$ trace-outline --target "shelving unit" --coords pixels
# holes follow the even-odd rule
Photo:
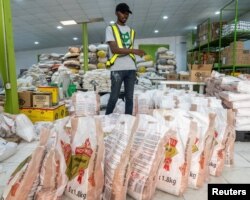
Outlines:
[[[247,13],[250,10],[239,9],[238,2],[239,4],[239,0],[233,0],[220,9],[219,36],[218,38],[213,40],[212,35],[211,37],[212,24],[210,19],[207,19],[199,25],[206,23],[208,24],[207,31],[207,38],[206,43],[200,43],[199,45],[188,50],[188,53],[192,53],[196,51],[200,53],[205,52],[209,53],[212,52],[218,52],[218,65],[213,67],[214,70],[223,71],[227,71],[234,74],[239,70],[246,73],[250,73],[250,62],[245,64],[240,64],[236,62],[237,55],[236,46],[236,41],[245,41],[250,40],[250,30],[241,30],[238,28],[240,24],[238,19],[239,17],[239,11]],[[232,23],[233,29],[228,35],[223,34],[223,17],[227,11],[230,12],[234,12]],[[222,50],[233,42],[233,47],[232,64],[222,63]],[[200,57],[198,61],[200,63]],[[230,25],[229,26],[230,29]]]
[[[194,58],[193,60],[194,55],[194,52],[197,52],[198,56],[198,58],[196,61],[196,63],[202,64],[203,62],[201,58],[202,55],[200,54],[208,53],[206,54],[212,53],[216,53],[214,52],[218,51],[219,38],[215,40],[212,40],[212,25],[211,20],[212,19],[208,18],[198,25],[197,37],[198,41],[197,40],[198,45],[195,47],[189,48],[188,53],[191,54],[192,60],[192,61],[189,63],[194,64]],[[194,39],[192,37],[192,44],[194,43]],[[193,30],[192,32],[192,36],[194,36]],[[190,36],[189,39],[190,41]],[[205,32],[204,30],[205,28]]]
[[[229,44],[233,42],[233,63],[230,65],[222,64],[221,50],[219,54],[219,59],[220,63],[217,71],[221,71],[221,69],[231,69],[231,70],[233,74],[234,75],[236,71],[236,68],[248,68],[250,67],[250,63],[248,64],[237,64],[236,61],[237,54],[236,47],[236,42],[239,41],[245,41],[250,39],[250,30],[238,30],[238,21],[239,23],[238,16],[238,10],[239,12],[238,6],[239,0],[232,0],[222,8],[220,10],[220,30],[219,47],[220,51],[223,47],[230,45]],[[222,25],[223,15],[225,11],[234,11],[234,20],[233,18],[234,26],[234,30],[230,33],[226,35],[223,36],[223,32],[222,34],[223,29]],[[234,9],[233,9],[229,7],[233,5]],[[249,10],[245,10],[246,12]]]

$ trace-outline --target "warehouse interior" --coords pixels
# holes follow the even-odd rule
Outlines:
[[[92,199],[185,200],[211,199],[209,185],[214,184],[221,186],[235,184],[235,188],[246,189],[250,181],[250,103],[250,0],[90,0],[0,0],[0,74],[0,199],[30,199],[47,199],[60,198],[64,200]],[[143,57],[136,56],[136,80],[133,99],[133,115],[124,115],[127,98],[122,84],[120,95],[112,114],[104,115],[112,89],[111,75],[113,71],[106,64],[110,57],[110,47],[105,41],[106,28],[115,24],[117,19],[115,8],[119,3],[126,3],[131,11],[126,24],[135,30],[135,38],[132,48],[142,50],[146,53]],[[66,25],[62,22],[73,20],[73,24]]]

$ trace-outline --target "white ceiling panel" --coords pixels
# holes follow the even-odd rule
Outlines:
[[[77,44],[81,41],[82,33],[82,29],[81,25],[68,26],[64,26],[62,30],[58,30],[56,26],[60,25],[60,21],[73,19],[77,21],[84,21],[91,18],[102,17],[105,21],[92,24],[88,24],[89,43],[96,43],[104,41],[105,28],[111,20],[116,20],[115,11],[115,6],[121,2],[126,2],[130,7],[133,13],[129,18],[127,24],[132,26],[137,32],[136,38],[146,38],[182,35],[186,35],[193,27],[210,17],[212,21],[219,21],[219,16],[214,16],[214,12],[218,10],[230,0],[140,0],[21,0],[11,0],[12,15],[15,46],[16,51],[27,50],[37,48],[45,48]],[[243,9],[250,9],[249,0],[239,0],[239,7]],[[229,12],[224,15],[225,19],[233,19],[233,12]],[[35,47],[33,40],[37,40],[41,43]],[[72,38],[76,36],[79,37],[79,41],[73,41]],[[165,14],[170,18],[166,20],[161,19]],[[158,29],[159,33],[155,34],[153,29]],[[240,11],[241,14],[246,11]]]

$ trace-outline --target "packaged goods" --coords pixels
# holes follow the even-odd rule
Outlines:
[[[118,119],[112,132],[105,137],[105,163],[104,167],[105,171],[105,184],[103,196],[103,200],[108,200],[115,199],[124,200],[126,199],[127,185],[129,178],[131,165],[129,161],[130,157],[130,152],[132,145],[133,133],[137,125],[136,118],[132,116],[128,115],[121,115]]]
[[[30,120],[25,114],[21,114],[17,115],[15,120],[16,126],[16,134],[28,142],[30,142],[36,138],[36,135],[33,123]]]
[[[100,108],[100,100],[99,96],[95,91],[85,92],[77,91],[79,92],[74,93],[72,99],[74,105],[75,111],[76,116],[91,116],[99,114]]]
[[[232,154],[230,149],[234,149],[233,148],[231,141],[234,137],[235,133],[234,132],[234,115],[232,111],[232,110],[219,109],[215,109],[216,114],[215,125],[215,144],[212,153],[211,159],[209,163],[209,167],[210,175],[216,176],[220,176],[224,167],[226,155],[226,151],[230,154],[229,157],[232,157]],[[233,162],[232,158],[228,158],[227,160],[232,160],[229,162]],[[229,145],[227,150],[227,144]],[[230,150],[229,152],[227,151]]]
[[[134,136],[131,152],[131,173],[129,178],[128,187],[128,194],[134,198],[134,199],[141,200],[151,199],[155,191],[159,166],[163,162],[164,146],[165,140],[167,136],[167,132],[168,128],[163,124],[159,123],[154,117],[147,115],[141,114],[137,116],[138,122],[138,126],[133,134]]]
[[[237,101],[250,100],[250,94],[237,93],[226,91],[222,91],[224,92],[220,92],[220,97],[228,101]]]
[[[44,158],[39,176],[40,181],[36,192],[35,199],[40,200],[44,199],[48,200],[52,200],[60,198],[63,195],[68,179],[65,173],[66,169],[69,164],[71,153],[71,148],[70,143],[71,139],[71,135],[69,131],[70,129],[70,117],[65,118],[60,120],[55,121],[54,127],[51,132],[49,140],[47,144],[47,152]]]
[[[43,129],[40,135],[40,141],[38,146],[32,154],[32,155],[26,158],[17,168],[13,173],[10,178],[9,182],[3,193],[2,198],[8,200],[17,200],[15,199],[22,200],[33,199],[38,186],[39,180],[39,173],[45,153],[46,148],[46,144],[49,136],[49,130],[45,129]]]
[[[195,135],[197,132],[197,123],[191,120],[189,115],[185,112],[178,110],[153,110],[153,116],[167,125],[169,128],[167,140],[165,142],[165,147],[164,160],[162,165],[160,166],[158,180],[157,184],[157,188],[161,190],[177,196],[182,195],[186,189],[188,185],[189,170],[190,168],[192,151],[192,147],[194,143]]]
[[[101,199],[103,188],[104,181],[103,166],[104,147],[103,140],[103,133],[101,128],[101,124],[99,120],[92,117],[81,117],[77,118],[72,118],[71,122],[73,139],[71,145],[72,153],[70,157],[69,163],[67,166],[66,174],[69,180],[65,191],[66,196],[70,197],[73,200],[91,199],[92,200]]]
[[[195,141],[192,147],[192,154],[190,170],[188,181],[188,185],[189,187],[197,189],[203,186],[204,183],[209,174],[208,168],[208,164],[210,157],[210,153],[213,142],[213,140],[215,128],[214,122],[215,118],[215,114],[209,114],[209,112],[204,113],[194,112],[189,112],[190,115],[197,124],[197,131]]]

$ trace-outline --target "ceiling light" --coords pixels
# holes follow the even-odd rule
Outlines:
[[[155,29],[154,33],[158,33],[160,31],[156,30]]]
[[[64,27],[60,26],[57,26],[57,29],[62,29]]]
[[[69,20],[65,21],[60,21],[61,24],[66,25],[72,25],[77,24],[77,22],[73,20]]]
[[[219,15],[220,13],[220,11],[216,11],[215,14],[215,15]]]
[[[114,24],[115,22],[114,21],[110,21],[110,24]]]
[[[168,16],[163,16],[163,19],[168,19]]]
[[[74,37],[73,40],[75,40],[75,41],[79,39],[76,37]]]
[[[40,43],[37,41],[35,41],[34,44],[37,45]]]

